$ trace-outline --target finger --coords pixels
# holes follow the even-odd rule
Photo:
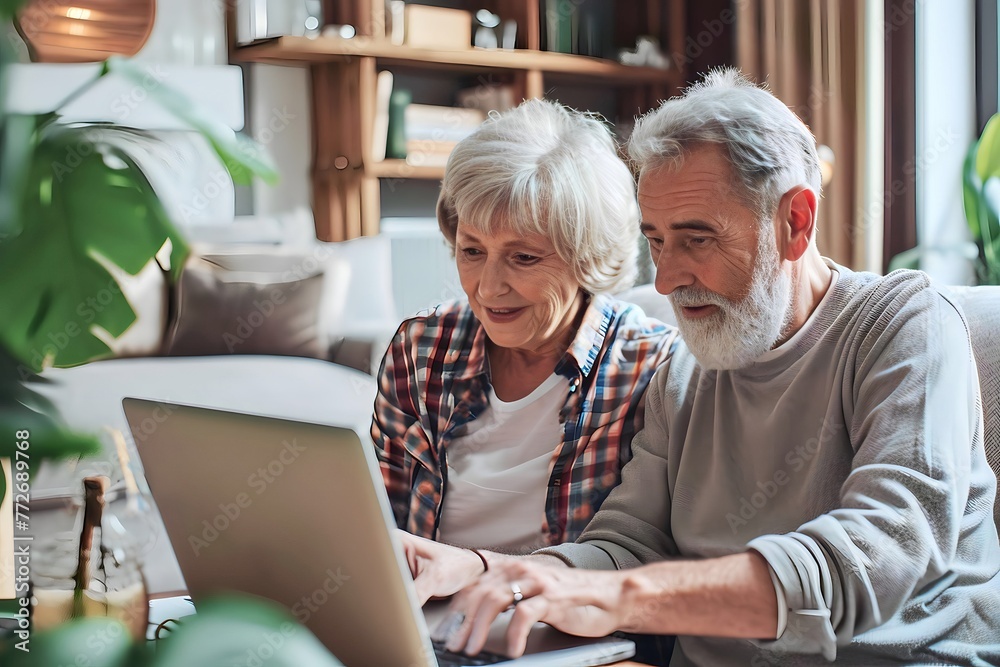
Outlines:
[[[500,580],[489,584],[488,589],[479,599],[478,607],[470,610],[473,615],[468,637],[465,646],[465,652],[469,655],[476,655],[482,650],[488,638],[491,626],[498,616],[512,605],[514,597],[509,584],[504,581]]]
[[[475,582],[456,594],[450,607],[451,610],[461,612],[466,620],[453,634],[446,646],[450,650],[454,652],[461,652],[466,651],[469,637],[472,631],[473,624],[485,596],[495,595],[497,583],[504,581],[500,577],[488,575],[480,578]]]
[[[528,636],[535,623],[543,619],[550,605],[548,599],[543,595],[538,595],[524,600],[516,606],[506,632],[507,655],[513,658],[520,657],[524,652]]]
[[[434,584],[431,582],[427,573],[422,573],[417,576],[414,581],[418,602],[421,607],[434,595]]]

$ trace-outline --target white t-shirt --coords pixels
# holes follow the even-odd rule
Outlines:
[[[501,401],[490,387],[487,407],[479,417],[468,424],[466,433],[452,440],[447,451],[448,474],[438,535],[439,541],[455,545],[497,549],[510,553],[529,552],[542,546],[544,539],[542,532],[546,493],[553,453],[561,441],[563,428],[559,421],[559,413],[566,400],[570,384],[566,378],[554,373],[526,397],[512,402]]]

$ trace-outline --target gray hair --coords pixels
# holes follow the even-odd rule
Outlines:
[[[438,225],[454,251],[458,220],[484,234],[501,229],[523,234],[538,233],[550,239],[559,257],[570,266],[578,283],[587,293],[617,292],[632,286],[637,275],[638,233],[639,216],[633,175],[617,154],[616,144],[606,124],[596,115],[578,112],[553,102],[532,99],[503,114],[493,113],[475,133],[458,143],[448,160],[437,207]]]
[[[815,138],[808,128],[790,109],[767,90],[751,82],[735,68],[720,68],[710,72],[699,82],[686,89],[683,96],[668,101],[639,119],[629,142],[629,154],[640,172],[663,165],[679,167],[686,155],[700,144],[718,145],[723,149],[740,185],[737,193],[743,203],[764,218],[772,216],[782,195],[797,183],[805,183],[819,195],[821,191],[821,176]]]

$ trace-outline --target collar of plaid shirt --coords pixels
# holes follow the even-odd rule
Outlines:
[[[551,477],[557,487],[549,489],[546,505],[544,532],[549,539],[539,544],[538,548],[559,542],[564,521],[554,506],[569,503],[558,490],[563,468],[575,458],[575,445],[579,437],[575,423],[580,414],[582,398],[587,392],[580,389],[590,376],[605,344],[608,332],[615,315],[614,300],[605,294],[591,297],[576,335],[555,369],[556,373],[567,378],[570,384],[570,394],[560,413],[560,419],[567,429],[573,429],[573,438],[564,430],[564,437],[555,454],[556,458]],[[481,324],[473,318],[475,330],[472,345],[465,349],[455,350],[450,353],[442,376],[456,402],[447,423],[441,431],[441,451],[433,452],[438,462],[439,482],[437,513],[434,528],[435,538],[447,482],[446,444],[454,431],[470,421],[487,407],[486,383],[489,363],[486,353],[486,334]],[[556,495],[560,499],[554,504]]]

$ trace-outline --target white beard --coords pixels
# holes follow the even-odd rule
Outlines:
[[[764,227],[759,234],[758,252],[749,293],[742,301],[734,302],[714,292],[694,287],[679,287],[669,295],[684,342],[704,369],[731,370],[745,367],[772,348],[781,337],[791,320],[792,306],[790,301],[791,279],[781,268],[774,237]],[[706,318],[690,319],[684,316],[681,307],[716,304],[719,310]]]

